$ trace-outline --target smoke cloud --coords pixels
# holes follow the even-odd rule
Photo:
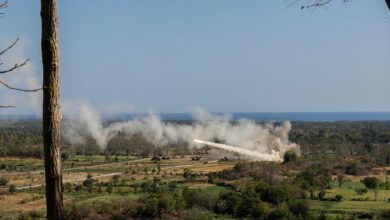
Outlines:
[[[288,140],[288,135],[291,129],[291,122],[285,122],[275,127],[273,123],[259,124],[247,119],[242,119],[233,122],[231,115],[226,115],[220,116],[211,114],[200,108],[194,108],[191,114],[194,119],[193,124],[181,124],[165,122],[151,112],[145,117],[137,118],[127,121],[116,122],[104,127],[101,117],[94,110],[91,106],[85,103],[79,103],[75,104],[65,103],[64,108],[66,114],[71,108],[73,111],[73,119],[69,119],[64,122],[63,136],[71,143],[79,143],[84,141],[84,136],[79,134],[84,134],[93,137],[101,148],[105,148],[109,140],[120,132],[131,135],[140,133],[150,142],[157,146],[163,146],[168,144],[185,143],[190,147],[199,147],[199,144],[193,142],[194,139],[200,139],[210,141],[218,140],[229,145],[237,146],[235,148],[245,149],[246,155],[251,151],[260,154],[268,155],[267,158],[258,156],[252,158],[258,160],[269,160],[280,161],[286,151],[292,150],[299,153],[299,145],[292,143]]]
[[[278,152],[274,150],[271,151],[271,153],[262,153],[255,151],[249,150],[242,148],[228,145],[224,144],[210,142],[197,139],[192,140],[196,143],[206,145],[223,150],[240,154],[250,158],[262,161],[281,161],[281,159],[280,152]]]

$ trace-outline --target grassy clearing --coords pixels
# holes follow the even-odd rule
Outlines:
[[[114,201],[122,200],[135,199],[140,197],[145,194],[128,194],[124,195],[118,194],[99,194],[101,195],[97,195],[94,197],[87,198],[81,202],[79,203],[84,204],[89,204],[95,202],[106,202],[110,203]]]
[[[359,180],[359,181],[347,181],[342,184],[341,188],[346,189],[362,189],[366,188],[364,184]],[[339,186],[338,181],[334,181],[330,183],[330,187],[333,188],[339,188]]]
[[[221,191],[226,190],[226,188],[221,186],[217,186],[213,184],[193,184],[187,183],[189,184],[182,184],[175,189],[176,192],[180,192],[184,190],[187,187],[191,189],[200,189],[204,191],[205,192],[212,194],[218,195]]]
[[[338,202],[332,201],[311,201],[311,208],[312,210],[323,211],[343,213],[364,212],[379,212],[384,211],[390,209],[390,203],[386,201],[342,201]]]
[[[36,211],[44,213],[46,206],[46,201],[45,197],[41,194],[25,193],[17,193],[13,195],[0,195],[0,219],[15,219],[20,213],[25,212]],[[68,202],[74,199],[74,196],[68,195],[64,195],[64,203]]]
[[[79,156],[71,157],[64,162],[68,166],[79,167],[83,167],[79,169],[64,170],[63,175],[64,182],[74,179],[82,179],[77,181],[71,181],[73,191],[76,186],[81,184],[88,174],[95,176],[111,173],[125,173],[120,176],[118,184],[113,187],[112,193],[107,193],[107,186],[101,186],[102,193],[98,193],[96,184],[103,182],[108,182],[112,181],[112,176],[99,178],[95,184],[93,193],[87,193],[85,187],[80,191],[64,192],[65,203],[73,202],[92,205],[96,202],[125,202],[126,200],[135,199],[143,195],[139,193],[134,193],[128,185],[134,183],[141,183],[148,180],[152,181],[154,177],[160,177],[162,182],[177,181],[181,181],[184,179],[183,174],[185,169],[190,169],[193,173],[202,174],[219,171],[233,167],[236,161],[216,162],[210,162],[204,163],[207,158],[202,158],[201,161],[192,161],[190,157],[180,158],[171,158],[171,160],[160,160],[161,173],[157,174],[158,165],[149,159],[138,161],[120,161],[126,159],[139,159],[135,157],[118,157],[120,163],[88,168],[90,164],[90,158]],[[44,188],[32,188],[33,191],[26,190],[14,195],[5,195],[0,198],[0,216],[13,218],[17,217],[21,212],[25,213],[33,210],[45,212],[45,198],[33,200],[34,195],[44,196]],[[42,184],[44,180],[44,173],[39,171],[21,175],[15,171],[15,176],[9,176],[10,184],[14,184],[17,186],[24,186]],[[199,183],[186,183],[184,184],[179,184],[176,191],[181,192],[185,187],[198,188],[207,193],[218,195],[220,191],[227,189],[213,184]],[[33,159],[28,159],[12,158],[11,162],[17,164],[21,164],[25,163],[30,166],[40,166],[43,160]],[[94,164],[104,163],[104,157],[95,155]],[[196,180],[206,180],[208,176],[198,175]],[[118,186],[123,183],[127,186]],[[9,190],[6,187],[4,193]],[[68,168],[65,165],[64,169]],[[24,204],[21,203],[24,199]]]
[[[368,190],[368,192],[362,195],[358,195],[356,191],[353,189],[337,188],[333,188],[335,189],[326,190],[326,194],[325,198],[332,198],[336,195],[338,194],[342,196],[344,200],[355,200],[359,199],[360,200],[364,200],[368,197],[368,200],[375,200],[375,194],[374,190]],[[390,191],[384,190],[378,190],[377,195],[377,200],[380,201],[387,201],[390,197]]]

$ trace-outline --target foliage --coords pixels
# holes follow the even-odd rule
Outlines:
[[[5,177],[1,177],[0,180],[0,186],[4,186],[8,184],[9,183],[9,179]]]
[[[9,189],[8,190],[11,194],[11,195],[15,193],[16,191],[16,186],[14,184],[10,184],[12,185],[9,185]]]
[[[93,184],[94,180],[93,180],[91,175],[89,174],[88,173],[87,179],[83,182],[83,186],[86,187],[88,192],[91,193],[93,189]]]
[[[362,182],[366,187],[370,189],[374,189],[378,187],[379,183],[379,179],[375,177],[365,177],[362,181]]]
[[[297,156],[296,152],[292,151],[287,151],[286,153],[285,151],[284,158],[284,163],[296,162],[298,159],[298,154]]]
[[[299,184],[300,184],[302,188],[307,189],[312,189],[310,188],[319,189],[323,189],[330,183],[331,179],[331,171],[327,168],[325,167],[321,164],[314,164],[308,168],[300,173],[301,174],[298,174],[295,181]]]

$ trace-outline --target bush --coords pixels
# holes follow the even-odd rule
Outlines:
[[[0,180],[0,186],[4,186],[8,184],[9,183],[9,179],[5,177],[1,177]]]
[[[158,199],[153,197],[149,197],[145,196],[147,197],[141,197],[138,201],[139,206],[138,207],[137,216],[145,218],[145,217],[149,218],[153,218],[158,216],[159,214],[158,203]]]
[[[39,219],[44,218],[44,214],[41,212],[33,210],[34,211],[31,211],[27,213],[23,213],[18,216],[18,220],[28,220]]]
[[[65,206],[64,209],[63,214],[64,212],[64,220],[73,220],[82,219],[88,217],[91,211],[90,208],[84,205],[82,206],[79,204],[72,203]]]
[[[11,194],[11,195],[15,193],[16,191],[16,186],[14,184],[10,184],[12,185],[9,185],[9,191]]]
[[[186,203],[187,208],[191,208],[195,206],[197,206],[202,207],[207,209],[213,207],[215,203],[215,198],[211,195],[203,192],[199,189],[193,189],[185,188],[182,193],[184,199]]]
[[[284,158],[284,163],[295,162],[298,160],[298,154],[297,156],[296,152],[291,151],[287,151],[286,153],[285,151]]]
[[[219,198],[216,204],[216,210],[218,213],[227,214],[234,216],[236,216],[238,209],[242,202],[242,194],[238,192],[231,191],[229,192],[221,192],[219,196]]]
[[[61,155],[61,159],[63,162],[67,160],[69,157],[70,156],[68,152],[62,152]]]
[[[201,209],[198,207],[188,210],[185,210],[184,213],[184,219],[189,220],[210,220],[214,219],[212,212],[202,209]]]
[[[323,190],[319,192],[318,195],[318,199],[322,201],[323,200],[325,199],[326,192]]]
[[[358,171],[357,163],[355,162],[350,162],[345,168],[345,173],[349,175],[356,175],[354,176],[358,175],[359,172]]]
[[[288,203],[290,210],[294,215],[299,215],[306,216],[309,210],[309,204],[304,200],[293,200]]]
[[[268,217],[267,218],[268,220],[283,219],[294,219],[292,215],[292,214],[289,209],[285,207],[279,206],[278,208],[269,213]]]
[[[343,196],[338,194],[336,194],[334,200],[337,201],[341,201],[343,198]]]
[[[281,202],[287,201],[288,195],[287,189],[285,187],[281,186],[270,186],[267,184],[258,184],[255,189],[258,194],[259,192],[261,200],[267,202],[277,205],[283,203]]]
[[[385,210],[387,211],[383,211],[382,213],[379,213],[378,217],[381,217],[378,219],[390,219],[390,210]]]
[[[359,189],[355,189],[355,191],[358,195],[362,195],[368,192],[369,191],[365,188],[361,189],[363,188],[357,188]]]
[[[32,220],[32,219],[27,213],[23,213],[18,216],[18,220]]]
[[[160,213],[164,210],[170,210],[174,209],[175,205],[176,202],[171,194],[167,194],[165,193],[163,194],[159,194],[157,198],[158,200],[158,208]]]
[[[367,188],[371,189],[375,189],[379,184],[379,179],[375,177],[366,177],[362,180],[361,181]]]

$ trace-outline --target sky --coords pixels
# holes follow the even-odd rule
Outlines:
[[[103,113],[131,113],[152,110],[158,113],[187,112],[192,106],[199,106],[210,112],[301,112],[390,111],[390,27],[390,13],[384,0],[356,0],[346,4],[341,0],[336,0],[327,7],[301,10],[300,6],[311,1],[302,1],[290,7],[291,0],[249,0],[245,1],[229,0],[117,0],[113,1],[93,0],[59,0],[59,34],[61,73],[61,103],[88,103]],[[8,65],[30,58],[29,66],[2,78],[16,86],[27,88],[40,86],[42,78],[40,43],[40,1],[24,0],[10,0],[4,18],[0,20],[0,48],[4,48],[19,36],[21,42],[1,59]],[[40,94],[25,94],[0,88],[0,104],[14,104],[17,108],[2,110],[0,114],[39,114],[41,105]]]

